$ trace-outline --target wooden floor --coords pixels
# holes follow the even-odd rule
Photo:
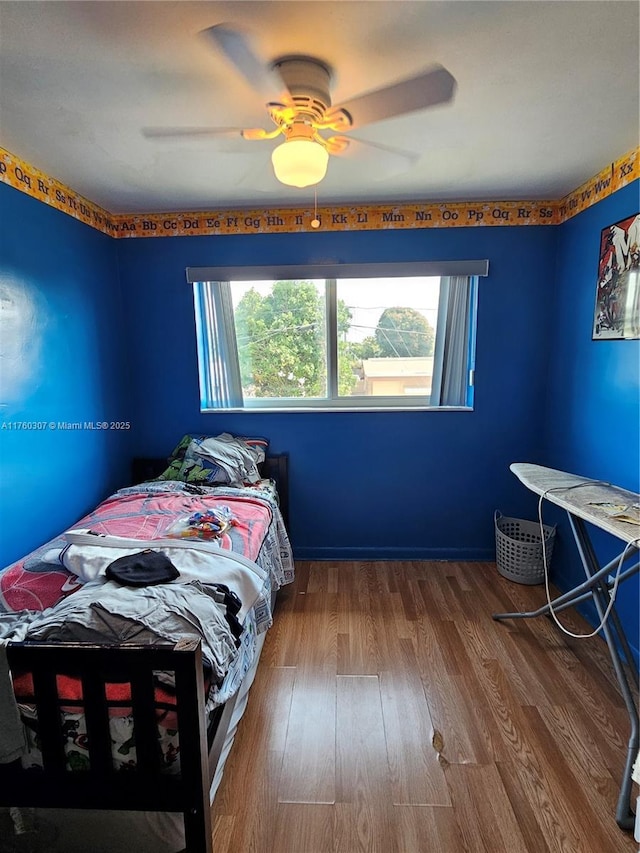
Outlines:
[[[298,563],[296,582],[280,591],[274,625],[267,637],[258,673],[213,809],[215,853],[544,853],[635,853],[638,844],[616,826],[614,814],[630,727],[604,643],[598,638],[578,641],[565,637],[548,618],[495,623],[490,613],[535,608],[544,602],[544,587],[525,587],[500,578],[493,564],[433,562],[345,563]],[[575,630],[590,631],[584,621],[565,612],[561,617]]]

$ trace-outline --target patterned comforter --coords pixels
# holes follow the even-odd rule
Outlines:
[[[73,529],[89,529],[97,533],[131,538],[144,541],[164,538],[168,530],[180,519],[199,511],[227,506],[232,510],[233,522],[217,541],[220,547],[242,555],[268,571],[273,587],[277,589],[293,579],[293,560],[287,534],[269,481],[264,481],[259,488],[195,487],[179,482],[152,482],[119,490],[76,524]],[[0,572],[0,612],[41,611],[51,607],[80,588],[82,582],[57,560],[51,561],[51,552],[61,552],[67,543],[63,534]]]

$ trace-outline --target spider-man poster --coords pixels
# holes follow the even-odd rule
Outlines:
[[[636,214],[603,229],[601,235],[594,321],[592,338],[596,340],[607,339],[640,339],[640,214]]]

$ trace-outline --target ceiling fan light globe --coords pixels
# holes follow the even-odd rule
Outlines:
[[[306,187],[319,183],[326,175],[329,157],[328,151],[319,143],[308,139],[292,139],[284,142],[272,151],[272,162],[276,178],[283,184],[300,188]]]

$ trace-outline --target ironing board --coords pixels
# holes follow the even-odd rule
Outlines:
[[[566,511],[586,576],[586,580],[536,611],[492,614],[498,620],[536,617],[549,614],[552,606],[556,613],[592,598],[601,621],[610,602],[610,591],[613,586],[612,575],[620,569],[618,585],[639,572],[640,562],[637,557],[640,546],[640,526],[613,516],[611,506],[634,507],[640,505],[640,495],[607,483],[528,463],[514,463],[509,468],[527,488]],[[633,765],[639,749],[638,675],[628,641],[614,605],[602,629],[630,721],[630,734],[627,759],[616,811],[616,822],[625,830],[633,829],[635,818],[630,806]],[[624,548],[616,558],[603,566],[599,565],[585,522],[606,531],[624,543]],[[627,565],[632,557],[633,565]]]

